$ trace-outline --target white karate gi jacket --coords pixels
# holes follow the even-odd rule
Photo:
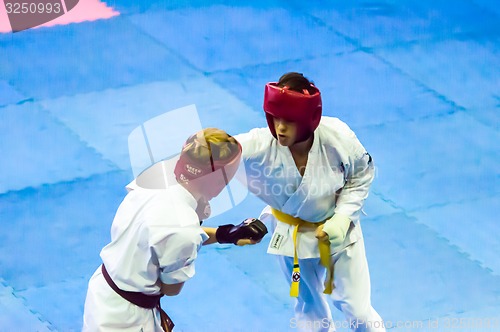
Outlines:
[[[367,197],[371,183],[374,177],[374,167],[370,156],[349,127],[337,118],[322,117],[320,124],[314,133],[314,140],[310,150],[304,176],[300,175],[288,147],[281,146],[273,136],[268,128],[254,129],[247,133],[234,136],[242,146],[249,190],[269,205],[261,214],[262,220],[270,218],[276,225],[268,250],[269,253],[293,257],[294,251],[292,234],[293,226],[275,220],[269,207],[272,207],[290,215],[311,222],[321,222],[337,214],[347,216],[352,222],[344,243],[332,249],[332,253],[336,252],[362,237],[359,221],[359,215],[364,201]],[[298,258],[319,258],[318,242],[313,229],[303,229],[298,233]]]
[[[199,219],[195,211],[197,204],[195,199],[186,189],[179,185],[173,186],[166,189],[148,189],[140,188],[134,182],[126,186],[130,191],[117,210],[111,229],[111,242],[101,250],[101,258],[112,280],[122,290],[154,295],[159,295],[161,286],[160,282],[170,284],[185,282],[195,274],[195,261],[199,250],[208,237],[200,226]],[[132,304],[115,293],[106,282],[99,266],[90,281],[85,304],[83,331],[162,331],[158,311],[154,309],[143,309]]]
[[[166,189],[145,189],[138,187],[134,182],[126,186],[130,191],[118,209],[111,228],[111,242],[101,250],[101,258],[109,274],[118,287],[123,290],[153,294],[159,294],[158,275],[163,283],[172,284],[184,282],[191,278],[195,272],[195,261],[197,253],[208,236],[200,226],[199,219],[195,211],[197,204],[195,199],[186,189],[179,185],[173,186]]]

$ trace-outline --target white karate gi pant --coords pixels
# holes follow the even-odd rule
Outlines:
[[[370,279],[363,238],[332,255],[331,262],[334,266],[334,282],[336,287],[330,296],[335,306],[344,313],[351,329],[357,332],[381,332],[385,331],[382,319],[371,305],[370,292]],[[332,320],[332,315],[327,301],[328,295],[323,294],[325,269],[320,263],[319,258],[311,258],[309,259],[299,259],[301,277],[298,296],[295,307],[295,316],[290,322],[290,327],[294,330],[306,332],[330,332],[335,331],[335,324]],[[281,267],[290,284],[293,265],[293,257],[283,256],[277,256]]]
[[[82,332],[118,332],[122,331],[129,332],[163,332],[161,325],[160,314],[157,309],[145,309],[129,302],[116,293],[107,283],[99,267],[90,279],[85,304]]]

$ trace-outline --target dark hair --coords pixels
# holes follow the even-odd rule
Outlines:
[[[278,82],[278,87],[288,87],[290,90],[302,93],[306,90],[312,95],[315,91],[311,86],[312,82],[307,79],[302,73],[294,72],[289,72],[281,76]]]

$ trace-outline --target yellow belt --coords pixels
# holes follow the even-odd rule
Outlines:
[[[295,226],[293,232],[294,254],[294,262],[292,274],[292,281],[290,291],[290,296],[294,297],[298,297],[300,277],[300,270],[297,251],[297,236],[298,228],[302,226],[313,227],[317,227],[325,222],[316,223],[310,222],[304,220],[287,214],[273,208],[271,208],[273,216],[278,220],[289,225]],[[331,294],[335,287],[333,283],[333,277],[334,271],[333,266],[330,262],[330,258],[331,252],[329,243],[320,240],[318,244],[320,255],[320,261],[327,271],[325,282],[325,287],[324,294]]]

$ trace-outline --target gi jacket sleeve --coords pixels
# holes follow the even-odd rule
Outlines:
[[[269,147],[274,138],[268,128],[255,128],[246,133],[235,135],[234,137],[242,146],[242,159],[246,161],[251,158],[257,158],[261,157],[266,154],[269,149]]]
[[[163,283],[170,284],[182,283],[193,277],[195,273],[195,266],[194,262],[197,257],[198,252],[201,247],[203,242],[206,238],[203,231],[198,227],[181,227],[173,229],[158,242],[154,244],[152,248],[157,258],[160,269],[160,278]]]
[[[341,215],[347,217],[351,220],[357,220],[365,200],[368,196],[370,187],[374,177],[374,165],[371,157],[362,145],[352,130],[344,123],[339,120],[336,122],[337,130],[339,130],[344,154],[345,183],[337,199],[336,203],[335,214]]]

